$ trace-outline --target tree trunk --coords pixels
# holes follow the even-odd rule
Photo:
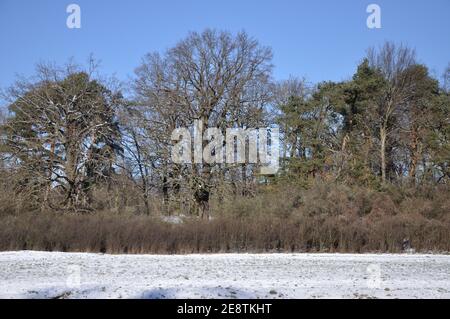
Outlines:
[[[43,211],[47,208],[50,194],[52,186],[53,165],[56,145],[57,131],[58,133],[58,128],[57,125],[55,131],[54,135],[55,134],[52,140],[50,150],[49,165],[49,169],[48,184],[47,184],[44,196],[43,202],[41,206],[41,211]]]
[[[380,130],[380,149],[381,169],[381,173],[382,183],[384,184],[386,181],[386,141],[387,135],[386,130],[383,126]]]
[[[141,152],[141,148],[137,137],[134,131],[131,132],[131,133],[136,150],[137,162],[138,167],[140,176],[141,176],[141,183],[142,195],[144,203],[145,209],[145,213],[146,215],[150,215],[150,210],[148,200],[148,184],[147,180],[148,174],[147,169],[144,165],[142,159]]]
[[[414,129],[411,135],[412,135],[411,140],[411,161],[409,169],[409,175],[410,181],[414,184],[416,184],[416,179],[417,165],[419,161],[420,153],[419,148],[419,144],[417,131],[418,130]]]

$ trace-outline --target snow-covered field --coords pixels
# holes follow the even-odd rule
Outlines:
[[[113,255],[74,253],[21,252],[2,252],[0,256],[0,298],[7,298],[450,298],[450,255],[384,255],[366,254],[362,255],[346,254],[264,254],[260,255],[246,254],[192,255],[161,256],[147,255]]]

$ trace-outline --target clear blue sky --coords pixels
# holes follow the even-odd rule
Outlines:
[[[405,43],[416,49],[421,62],[426,63],[437,76],[441,75],[450,61],[450,0],[394,0],[347,0],[343,1],[325,0],[163,0],[156,1],[132,0],[38,0],[0,0],[0,87],[10,86],[17,74],[32,75],[36,61],[66,62],[69,57],[73,57],[79,62],[85,62],[90,52],[102,61],[102,73],[115,74],[120,79],[126,80],[146,52],[163,51],[173,45],[190,31],[200,31],[207,27],[234,31],[245,30],[263,44],[273,47],[276,80],[286,78],[290,75],[304,76],[311,82],[348,79],[369,46],[378,45],[387,40]],[[366,6],[371,3],[379,4],[382,10],[382,29],[368,29],[366,25]],[[71,3],[79,4],[81,9],[82,28],[77,30],[66,28],[66,6]]]

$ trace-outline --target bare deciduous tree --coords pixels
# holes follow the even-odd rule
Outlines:
[[[382,93],[377,99],[372,120],[376,121],[379,133],[380,145],[380,166],[382,182],[386,182],[386,170],[387,164],[386,151],[388,140],[391,134],[398,129],[398,126],[393,124],[395,117],[405,103],[407,103],[413,91],[414,81],[413,75],[407,70],[416,64],[414,51],[403,45],[397,46],[393,43],[387,42],[378,51],[374,49],[369,49],[368,56],[370,65],[377,70],[379,70],[386,80],[386,85]]]
[[[36,203],[41,202],[42,208],[55,205],[60,208],[78,209],[89,209],[91,203],[90,192],[93,185],[97,182],[107,180],[112,174],[115,156],[120,150],[119,143],[120,135],[116,121],[114,109],[121,96],[111,91],[92,77],[96,65],[91,61],[89,71],[83,71],[73,64],[69,64],[60,69],[50,65],[40,64],[37,68],[37,74],[34,80],[21,80],[9,89],[9,110],[12,114],[3,126],[6,140],[5,145],[9,159],[15,161],[18,171],[23,173],[22,179],[18,181],[17,187],[23,191],[31,192],[35,198]],[[50,199],[52,194],[59,199],[56,203]]]
[[[191,127],[197,119],[201,124],[200,131],[205,132],[208,127],[216,127],[225,132],[226,127],[249,127],[263,124],[264,108],[271,98],[271,92],[269,88],[272,65],[270,63],[272,55],[270,49],[260,46],[257,41],[242,32],[234,36],[226,32],[219,32],[212,30],[207,30],[202,33],[192,33],[162,56],[156,53],[147,55],[142,64],[136,71],[134,86],[141,127],[148,139],[153,150],[147,152],[157,155],[158,161],[155,165],[161,177],[160,182],[164,198],[168,197],[167,193],[174,185],[190,179],[195,176],[197,180],[201,180],[206,192],[210,192],[214,182],[214,164],[205,163],[191,166],[188,170],[182,170],[170,161],[171,133],[177,127]],[[242,176],[246,176],[246,168],[242,167]],[[203,147],[207,142],[202,140]],[[209,216],[207,211],[204,215]]]

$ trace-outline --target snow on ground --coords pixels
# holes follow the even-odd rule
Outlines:
[[[23,252],[0,252],[0,298],[450,298],[450,256],[446,255],[334,254],[257,254],[181,255],[168,256],[152,255],[117,255],[21,251]]]

